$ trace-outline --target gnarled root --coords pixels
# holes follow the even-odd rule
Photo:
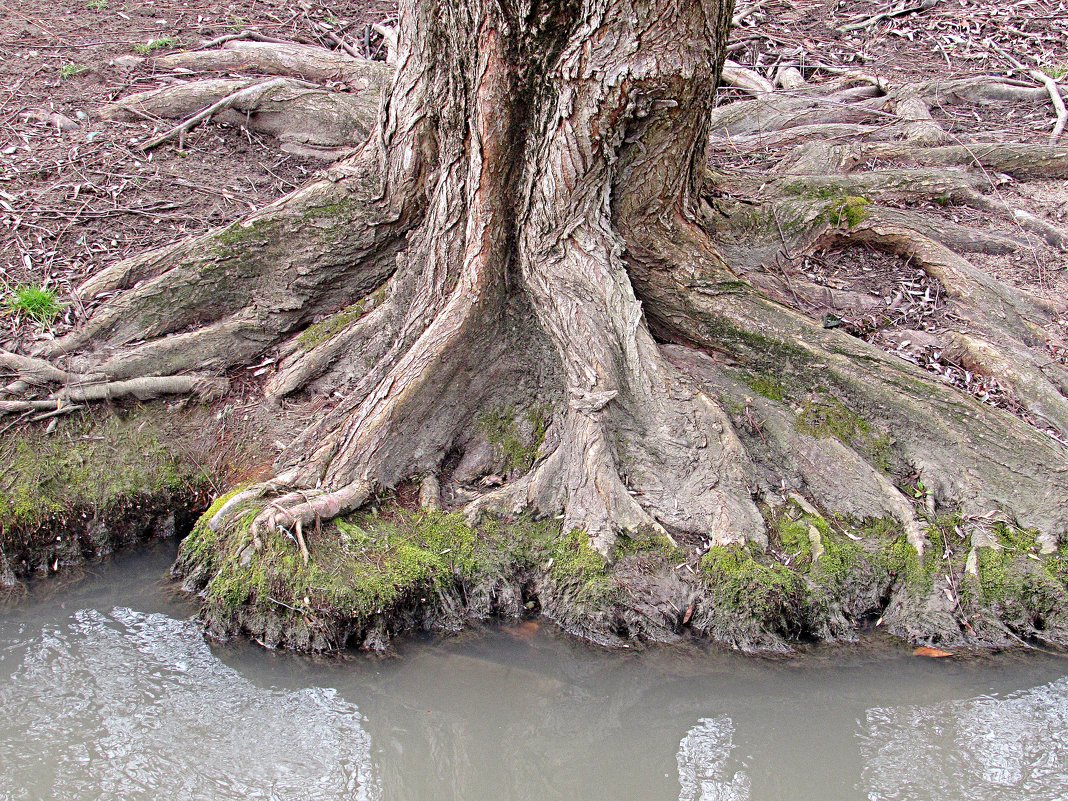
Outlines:
[[[146,150],[177,139],[180,148],[186,134],[203,121],[214,120],[276,138],[287,152],[333,160],[352,154],[365,140],[377,121],[382,94],[392,78],[392,70],[382,63],[367,61],[317,47],[287,43],[229,40],[218,50],[202,50],[173,54],[154,59],[156,68],[196,73],[250,73],[268,78],[209,78],[178,82],[156,89],[130,95],[108,105],[102,112],[109,117],[163,119],[181,119],[182,123],[140,144]],[[325,83],[346,88],[347,92],[324,88]]]

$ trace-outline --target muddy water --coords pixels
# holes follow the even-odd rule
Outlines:
[[[79,582],[39,584],[27,602],[0,611],[0,799],[256,799],[466,801],[605,801],[673,799],[684,801],[840,801],[844,799],[1063,799],[1068,797],[1068,660],[1043,654],[1007,655],[963,662],[923,660],[892,644],[820,650],[787,660],[748,659],[730,654],[677,648],[628,653],[596,651],[535,623],[404,643],[399,659],[316,660],[269,652],[247,644],[208,647],[189,618],[193,608],[162,577],[173,556],[173,545],[163,545],[92,568]]]

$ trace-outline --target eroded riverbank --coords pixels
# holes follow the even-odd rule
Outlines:
[[[86,569],[84,579],[37,582],[23,603],[0,610],[0,764],[0,799],[162,798],[217,799],[574,799],[722,799],[763,801],[821,799],[1058,799],[1068,779],[1068,660],[1041,653],[1005,653],[962,660],[918,660],[905,645],[884,640],[816,648],[789,657],[755,658],[686,646],[632,652],[593,648],[534,620],[503,628],[475,629],[450,638],[412,638],[399,642],[397,659],[314,658],[264,650],[244,640],[210,647],[191,618],[196,608],[164,577],[174,557],[174,542],[162,542]]]

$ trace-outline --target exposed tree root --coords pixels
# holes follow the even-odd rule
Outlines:
[[[104,109],[105,116],[182,119],[183,123],[139,145],[148,150],[177,139],[180,147],[186,133],[209,118],[279,139],[283,150],[334,160],[351,154],[364,142],[377,121],[382,94],[392,76],[388,66],[311,46],[230,40],[218,50],[202,50],[168,55],[153,60],[158,68],[194,72],[248,72],[259,75],[280,77],[264,79],[208,78],[179,83],[125,97]],[[328,82],[344,85],[348,91],[338,92],[320,86]]]
[[[717,3],[668,3],[663,15],[621,0],[588,18],[505,19],[498,5],[466,4],[474,17],[440,18],[437,4],[404,1],[396,73],[377,129],[362,149],[315,183],[232,226],[114,266],[82,288],[102,298],[82,327],[33,358],[2,353],[0,367],[12,374],[0,410],[148,393],[218,393],[228,372],[263,358],[279,367],[262,388],[267,400],[316,399],[305,429],[285,445],[275,476],[214,508],[206,527],[216,539],[258,553],[291,539],[313,567],[324,526],[415,479],[423,506],[462,511],[470,522],[529,513],[554,519],[605,558],[641,536],[655,536],[712,571],[761,551],[789,561],[777,509],[796,504],[813,566],[833,544],[827,521],[883,521],[901,535],[918,570],[932,570],[949,546],[932,533],[938,518],[955,513],[978,554],[989,515],[1031,532],[1042,553],[1055,552],[1068,532],[1068,451],[1057,437],[1068,432],[1068,367],[1049,359],[1064,299],[1035,297],[983,271],[981,256],[1034,249],[1033,233],[1053,247],[1064,247],[1065,232],[1039,217],[990,197],[1010,180],[1068,177],[1068,149],[1015,143],[962,141],[942,129],[930,108],[962,98],[1043,104],[1045,90],[992,80],[892,87],[885,80],[849,73],[822,85],[733,73],[755,99],[709,108],[728,19]],[[234,41],[220,49],[171,57],[171,66],[362,82],[359,98],[297,87],[292,80],[195,82],[123,100],[136,113],[188,117],[177,132],[218,113],[236,114],[285,140],[328,147],[352,145],[387,69],[304,48]],[[821,286],[798,269],[805,256],[830,245],[876,248],[906,258],[944,291],[949,324],[929,337],[968,369],[994,377],[1012,392],[1027,420],[982,403],[845,330],[835,312],[849,307],[873,314],[884,299],[858,288]],[[867,584],[812,623],[788,622],[750,638],[768,644],[801,628],[834,637],[889,595],[894,630],[915,633],[900,575],[871,569]],[[1005,215],[1021,228],[993,233],[939,220],[932,206],[957,204]],[[666,570],[662,585],[694,593],[688,614],[704,632],[724,631],[719,602]],[[635,631],[668,631],[665,602],[628,617]],[[340,124],[311,140],[327,101]],[[544,577],[546,606],[572,592]],[[957,626],[960,604],[929,625]],[[759,155],[769,167],[758,171],[731,162]],[[695,44],[678,49],[680,30]],[[634,61],[646,49],[662,57]],[[713,170],[702,163],[709,142]]]

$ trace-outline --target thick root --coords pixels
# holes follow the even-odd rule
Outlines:
[[[107,117],[182,119],[183,123],[140,144],[145,150],[176,139],[181,148],[185,135],[197,125],[212,119],[279,139],[284,151],[334,160],[354,153],[375,126],[383,93],[394,75],[387,65],[312,46],[272,42],[229,40],[218,50],[203,50],[171,54],[153,60],[155,67],[186,72],[248,72],[273,78],[216,78],[182,82],[125,97],[103,109]],[[339,92],[319,87],[324,83],[343,84],[349,91]]]
[[[303,154],[330,156],[331,160],[352,152],[365,141],[377,118],[380,99],[375,91],[354,94],[325,91],[312,84],[288,78],[264,79],[210,79],[178,84],[129,96],[109,106],[105,113],[108,117],[182,119],[181,124],[141,144],[142,149],[150,149],[170,141],[177,141],[181,149],[184,137],[197,125],[212,120],[276,138],[284,151]]]
[[[347,84],[351,89],[376,95],[387,89],[394,71],[384,63],[355,58],[342,52],[312,46],[288,43],[230,40],[217,49],[205,49],[175,53],[154,58],[152,63],[159,69],[225,73],[248,72],[264,75],[289,76],[317,82],[335,81]]]

